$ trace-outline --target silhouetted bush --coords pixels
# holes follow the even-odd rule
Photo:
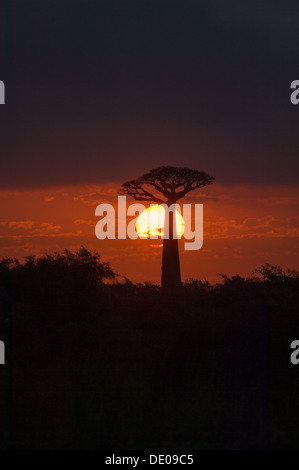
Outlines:
[[[249,278],[221,275],[222,282],[212,285],[205,280],[188,280],[181,289],[171,292],[161,290],[159,286],[150,284],[135,284],[126,279],[121,282],[108,263],[102,262],[99,254],[83,247],[76,252],[66,251],[37,258],[29,257],[22,263],[15,259],[5,259],[0,262],[0,337],[6,344],[7,364],[0,369],[0,448],[5,449],[219,449],[249,449],[294,448],[298,446],[299,403],[296,396],[299,384],[298,371],[290,362],[290,344],[298,335],[298,273],[265,264]]]

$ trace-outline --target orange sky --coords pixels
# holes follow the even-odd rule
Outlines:
[[[181,261],[182,278],[206,278],[213,282],[219,280],[218,273],[250,275],[251,271],[265,262],[280,265],[285,268],[299,268],[299,218],[298,214],[299,198],[298,187],[274,186],[261,187],[257,186],[221,186],[215,184],[191,195],[180,202],[195,202],[204,204],[204,241],[202,249],[195,251],[183,251],[183,240],[179,241]],[[94,215],[96,205],[105,202],[116,204],[119,184],[114,183],[97,186],[93,185],[30,191],[0,191],[0,257],[23,257],[30,254],[40,254],[46,251],[51,252],[65,248],[74,249],[83,244],[88,247],[97,249],[103,256],[103,260],[109,260],[116,271],[134,281],[147,281],[160,282],[162,248],[152,248],[150,240],[99,240],[95,237],[94,230],[98,218]]]

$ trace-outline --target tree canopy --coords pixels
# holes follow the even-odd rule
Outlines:
[[[120,194],[129,195],[139,201],[152,201],[158,204],[166,203],[171,204],[175,203],[191,191],[203,187],[212,183],[215,177],[208,175],[202,171],[170,166],[162,166],[152,170],[136,179],[125,182],[121,187]]]

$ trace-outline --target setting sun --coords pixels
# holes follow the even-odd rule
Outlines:
[[[164,229],[165,211],[164,207],[160,205],[153,205],[144,211],[140,214],[137,220],[136,226],[136,230],[140,238],[161,237],[163,236]],[[184,232],[184,222],[183,218],[180,213],[176,210],[176,231],[178,236],[181,237]]]

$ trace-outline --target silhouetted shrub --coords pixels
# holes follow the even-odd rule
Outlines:
[[[8,258],[0,261],[0,339],[6,342],[7,366],[0,368],[0,449],[174,449],[270,449],[298,447],[299,402],[296,396],[299,380],[296,368],[290,362],[290,344],[298,335],[298,273],[266,264],[248,278],[222,275],[222,282],[212,286],[209,282],[192,279],[173,292],[161,290],[159,286],[147,283],[135,284],[126,279],[121,282],[108,263],[102,262],[100,255],[83,247],[76,252],[65,252],[26,258],[24,262]]]

